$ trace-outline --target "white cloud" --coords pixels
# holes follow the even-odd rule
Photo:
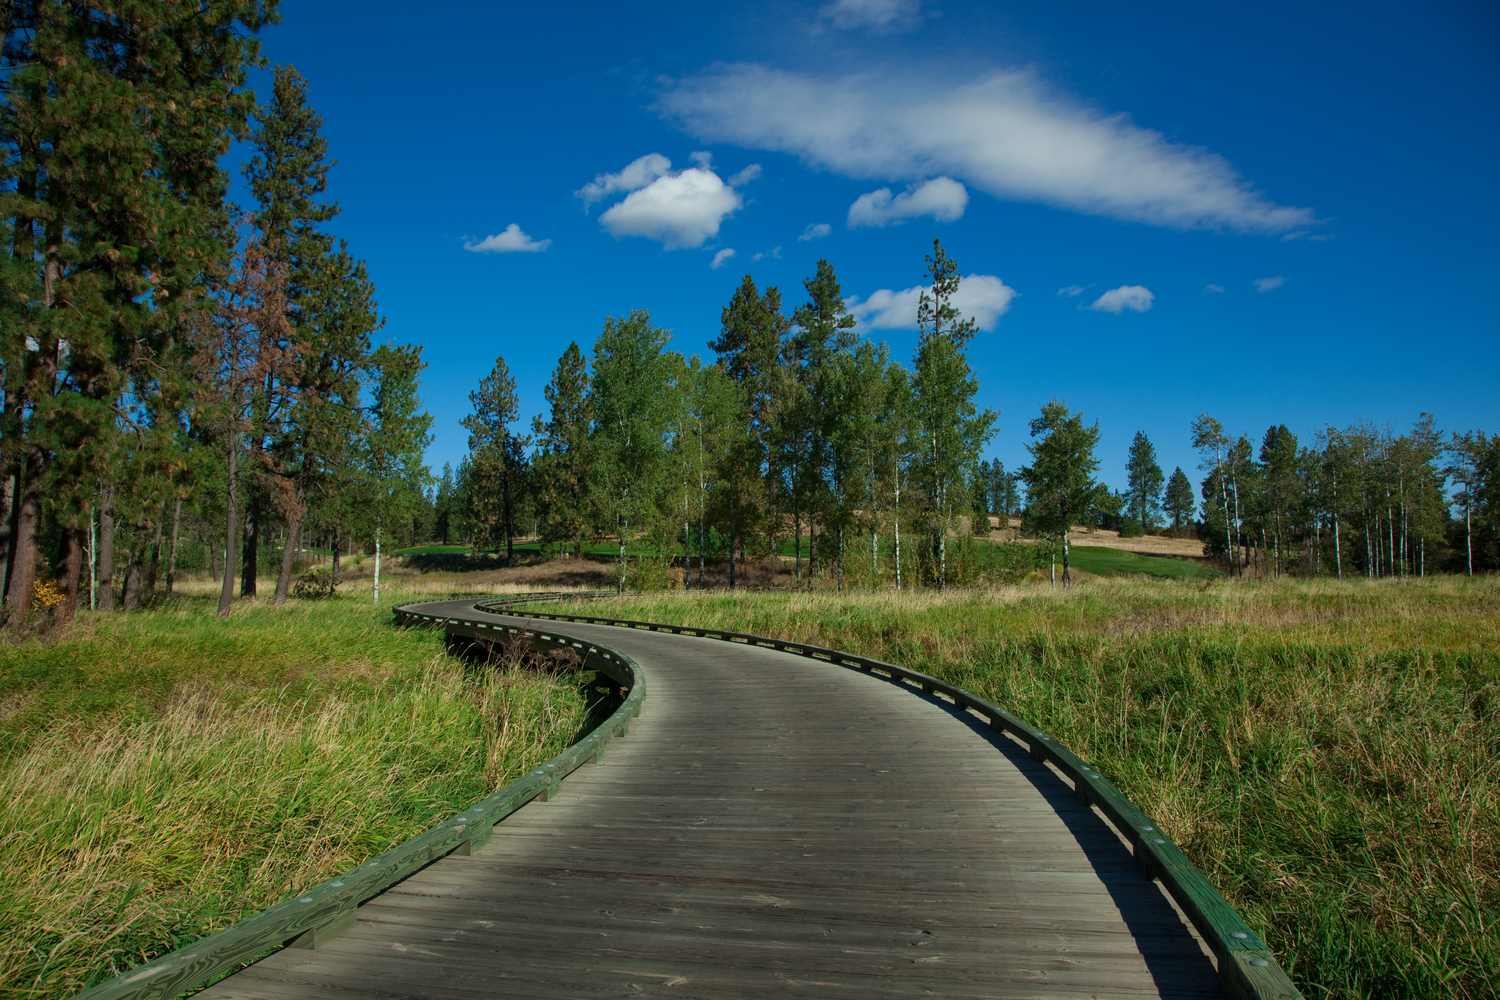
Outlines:
[[[518,224],[512,223],[501,233],[489,236],[478,242],[464,242],[465,250],[477,252],[509,253],[514,252],[543,252],[551,245],[552,239],[534,241],[519,228]]]
[[[751,164],[728,178],[727,182],[730,187],[738,187],[756,179],[761,175],[762,171],[760,164]]]
[[[669,172],[671,164],[669,159],[659,153],[651,153],[634,160],[621,171],[613,174],[605,173],[598,174],[595,179],[573,194],[584,201],[586,213],[592,204],[620,192],[634,191],[646,186]]]
[[[725,248],[718,251],[713,258],[710,267],[716,270],[720,267],[727,261],[736,255],[736,251],[731,248]]]
[[[1211,283],[1206,285],[1204,289],[1205,293],[1221,293],[1225,292],[1225,288],[1217,284]]]
[[[920,294],[931,291],[928,286],[917,286],[899,291],[884,289],[877,290],[864,300],[852,295],[846,302],[847,309],[859,320],[861,328],[880,329],[916,329]],[[962,279],[951,303],[962,316],[975,319],[982,330],[992,330],[1000,316],[1007,312],[1016,292],[997,277],[989,275],[970,275]]]
[[[689,160],[702,169],[707,170],[712,170],[712,153],[705,151],[694,151],[689,154]]]
[[[847,30],[866,28],[882,32],[904,30],[916,24],[920,7],[920,0],[835,0],[822,8],[819,13],[820,18],[840,29]]]
[[[614,237],[637,236],[660,241],[666,249],[699,248],[707,239],[717,236],[722,220],[743,206],[743,197],[711,171],[694,167],[675,173],[667,173],[636,190],[601,215],[600,222]]]
[[[1081,286],[1075,285],[1071,285],[1058,290],[1057,295],[1072,298],[1079,296],[1085,289]]]
[[[814,223],[808,225],[803,232],[798,238],[798,242],[805,242],[815,240],[826,236],[831,233],[831,226],[826,223]]]
[[[1316,221],[1309,209],[1277,205],[1243,179],[1227,160],[1200,147],[1171,142],[1159,132],[1134,125],[1125,114],[1106,114],[1051,92],[1031,70],[999,71],[957,86],[937,84],[913,76],[875,75],[820,77],[736,63],[676,82],[657,102],[660,113],[702,139],[795,154],[813,166],[854,178],[915,181],[941,173],[1002,198],[1043,203],[1086,213],[1185,229],[1203,228],[1272,233],[1290,232]]]
[[[1262,293],[1281,287],[1285,284],[1285,280],[1283,276],[1274,276],[1256,279],[1252,283],[1256,286],[1258,291]]]
[[[782,255],[782,246],[777,246],[768,252],[759,252],[753,255],[751,259],[757,262],[763,259],[781,259]]]
[[[1087,308],[1095,311],[1108,312],[1118,315],[1127,309],[1141,313],[1150,310],[1154,301],[1154,295],[1144,286],[1121,286],[1105,293]]]
[[[937,177],[893,198],[890,189],[884,187],[860,196],[848,210],[847,224],[850,229],[862,226],[882,227],[890,223],[898,224],[907,219],[930,215],[938,222],[951,222],[963,216],[968,200],[968,193],[962,184],[947,177]]]

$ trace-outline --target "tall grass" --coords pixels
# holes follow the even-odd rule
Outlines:
[[[1216,886],[1275,947],[1292,975],[1311,997],[1494,997],[1500,977],[1500,581],[1446,580],[1189,584],[1092,579],[1065,595],[1029,588],[911,594],[843,593],[662,595],[610,601],[608,614],[684,624],[709,625],[848,649],[942,676],[1012,709],[1093,762],[1171,833]]]
[[[279,611],[251,601],[221,623],[209,601],[182,600],[144,614],[84,617],[48,640],[0,646],[0,970],[0,996],[63,997],[279,901],[422,831],[572,743],[589,720],[587,678],[534,670],[479,670],[444,655],[441,633],[396,630],[386,608],[373,609],[366,601],[294,602]]]

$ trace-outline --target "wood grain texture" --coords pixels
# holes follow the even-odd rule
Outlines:
[[[556,625],[557,631],[619,649],[635,660],[651,691],[628,736],[613,741],[602,761],[574,772],[548,802],[533,801],[512,815],[471,856],[442,859],[359,908],[357,925],[313,950],[285,949],[200,994],[206,998],[679,996],[1219,997],[1224,990],[1207,952],[1158,885],[1142,876],[1127,844],[1051,769],[952,704],[846,668],[757,646],[580,624]],[[539,623],[496,615],[492,621],[536,627]]]

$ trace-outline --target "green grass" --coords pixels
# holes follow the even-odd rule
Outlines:
[[[432,544],[417,546],[396,550],[390,554],[398,556],[417,555],[437,555],[470,554],[474,551],[471,546],[459,545],[446,545]]]
[[[46,640],[0,645],[0,917],[0,997],[63,997],[282,900],[424,830],[571,744],[590,722],[588,675],[476,668],[444,655],[442,633],[394,629],[388,603],[376,610],[364,599],[237,604],[229,621],[217,620],[209,598],[179,600],[147,613],[84,616]]]
[[[1500,579],[1183,584],[1090,578],[1066,594],[1037,586],[933,593],[721,593],[642,596],[578,606],[588,613],[724,628],[843,648],[942,676],[1015,711],[1091,761],[1161,824],[1273,948],[1309,998],[1493,998],[1500,978]]]
[[[1121,576],[1135,574],[1163,578],[1185,580],[1222,578],[1223,574],[1208,566],[1193,562],[1164,556],[1148,556],[1128,551],[1098,546],[1075,545],[1070,547],[1070,564],[1086,572],[1101,576]]]

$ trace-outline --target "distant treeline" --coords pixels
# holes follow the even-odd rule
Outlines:
[[[1307,447],[1284,425],[1271,427],[1257,447],[1204,414],[1188,430],[1201,457],[1198,487],[1180,467],[1165,475],[1144,432],[1133,437],[1124,489],[1112,490],[1097,480],[1099,427],[1054,399],[1029,423],[1031,463],[1015,471],[979,458],[997,416],[974,405],[978,387],[965,353],[975,327],[950,305],[960,281],[956,265],[936,240],[919,309],[919,342],[909,367],[891,359],[886,346],[857,339],[832,266],[824,260],[803,284],[808,300],[786,315],[779,288],[760,290],[747,275],[723,310],[714,364],[666,350],[670,337],[642,311],[607,320],[588,361],[576,342],[568,345],[544,391],[551,413],[533,420],[529,436],[510,430],[520,416],[515,384],[502,357],[471,397],[469,453],[456,470],[446,465],[429,513],[434,539],[507,547],[522,533],[581,556],[584,539],[617,538],[622,586],[629,576],[627,554],[694,567],[715,556],[736,563],[791,551],[796,578],[939,588],[990,562],[966,545],[958,578],[951,571],[950,538],[984,533],[1018,515],[1022,534],[1055,551],[1068,582],[1068,527],[1107,527],[1127,536],[1159,531],[1201,539],[1204,552],[1233,574],[1398,576],[1500,569],[1497,529],[1500,439],[1477,432],[1443,438],[1427,414],[1403,437],[1374,427],[1327,428]]]

